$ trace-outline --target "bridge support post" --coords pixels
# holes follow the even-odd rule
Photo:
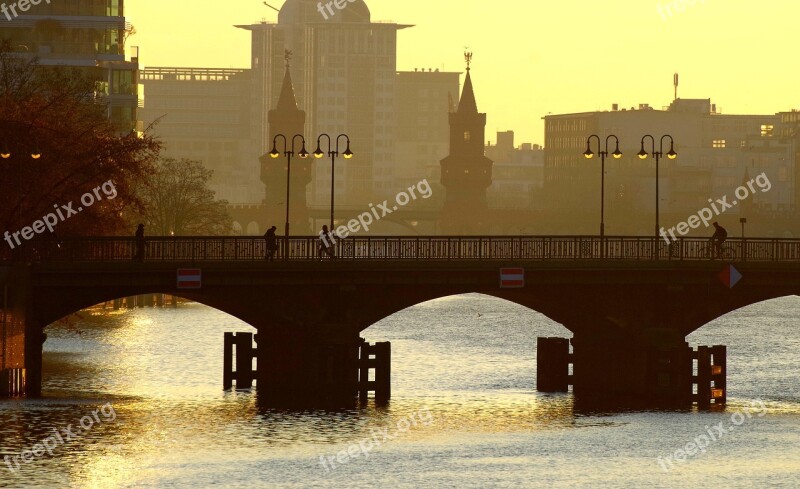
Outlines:
[[[384,405],[389,402],[391,395],[391,342],[378,342],[372,345],[364,340],[360,347],[359,372],[359,402],[365,404],[368,400],[368,392],[373,391],[375,394],[375,401],[377,405]],[[370,382],[369,378],[371,369],[374,369],[374,380]]]
[[[259,331],[257,338],[257,392],[260,405],[267,407],[328,407],[332,408],[353,407],[357,405],[359,370],[359,350],[361,340],[357,332],[345,332],[336,328],[317,329],[301,332],[287,329],[283,331]]]
[[[573,380],[576,403],[587,407],[616,405],[629,407],[689,407],[692,403],[692,351],[679,332],[669,329],[646,329],[637,334],[630,332],[624,334],[618,330],[598,329],[591,332],[576,333],[572,341],[574,352]]]
[[[692,379],[697,385],[697,393],[693,396],[699,408],[708,410],[712,405],[721,405],[726,403],[727,393],[727,350],[725,345],[716,345],[711,347],[705,346],[699,346],[696,352],[693,352],[693,359],[697,359],[697,375]]]
[[[42,353],[42,344],[46,337],[41,326],[34,320],[30,305],[30,276],[27,266],[13,266],[11,267],[0,267],[0,307],[0,354],[0,397],[37,396],[41,395]]]
[[[565,338],[553,338],[539,337],[537,340],[537,391],[542,392],[568,392],[570,383],[569,370],[569,365],[571,362],[571,356],[569,350],[570,346],[569,339]]]
[[[43,329],[39,324],[27,318],[25,325],[25,370],[26,396],[31,397],[40,397],[42,388],[42,370],[43,344],[46,339]]]

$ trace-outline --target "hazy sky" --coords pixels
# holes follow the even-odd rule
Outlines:
[[[613,102],[627,108],[645,102],[657,108],[670,104],[673,92],[673,72],[681,73],[679,96],[687,98],[711,98],[724,113],[769,113],[800,108],[800,69],[797,58],[797,20],[800,16],[800,3],[793,0],[762,2],[738,0],[677,0],[686,7],[680,13],[667,0],[552,0],[367,0],[374,20],[389,20],[416,26],[398,33],[398,69],[431,68],[462,71],[464,45],[474,52],[473,79],[480,111],[488,113],[487,138],[494,141],[496,130],[515,130],[518,142],[543,143],[543,115],[608,109]],[[127,0],[127,15],[139,31],[129,42],[140,47],[143,66],[247,67],[249,63],[249,36],[232,25],[277,20],[277,13],[262,4],[262,0]],[[270,0],[270,4],[280,8],[283,0]]]

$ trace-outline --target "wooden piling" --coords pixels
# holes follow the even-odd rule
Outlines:
[[[696,401],[699,408],[706,409],[710,407],[711,401],[711,353],[708,346],[699,346],[696,353],[697,363],[697,371],[696,380],[697,388]]]
[[[254,353],[253,342],[253,334],[240,332],[235,334],[236,364],[235,380],[237,389],[244,389],[251,388],[253,383],[254,377],[252,365]]]
[[[233,383],[233,356],[234,334],[231,332],[225,332],[224,335],[223,368],[223,390],[231,390]]]
[[[713,385],[712,397],[715,404],[726,404],[727,400],[727,349],[725,345],[714,345],[711,349],[712,360],[711,373],[711,378]]]
[[[391,395],[391,342],[379,342],[375,344],[376,359],[375,374],[375,395],[376,403],[381,404],[389,403]]]
[[[23,368],[14,368],[0,371],[0,397],[21,397],[25,395],[26,389],[26,370]]]

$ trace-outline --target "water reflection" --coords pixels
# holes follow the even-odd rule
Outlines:
[[[195,303],[175,309],[142,309],[107,315],[86,315],[73,326],[50,326],[44,350],[44,400],[0,401],[0,458],[30,449],[58,429],[74,424],[108,402],[117,413],[114,422],[97,424],[90,431],[12,472],[0,464],[0,487],[252,487],[255,480],[272,487],[375,487],[377,473],[386,486],[516,486],[545,474],[580,475],[584,485],[646,487],[657,479],[663,487],[682,485],[660,479],[655,458],[686,443],[710,425],[730,418],[729,413],[583,411],[575,408],[572,396],[535,393],[535,336],[566,336],[565,330],[533,312],[505,302],[469,295],[426,303],[388,318],[363,333],[369,341],[393,341],[393,398],[388,406],[345,410],[284,410],[260,408],[255,392],[221,392],[223,331],[247,331],[250,327],[231,317]],[[721,469],[733,474],[743,459],[753,460],[752,475],[742,477],[742,488],[768,470],[779,471],[778,483],[796,475],[799,460],[800,397],[795,372],[799,341],[780,333],[782,326],[765,304],[709,327],[695,343],[728,343],[731,353],[730,410],[762,396],[769,414],[714,448],[714,457],[700,458],[681,470],[699,479]],[[405,420],[429,410],[432,422],[416,424],[374,450],[368,459],[353,460],[327,473],[319,458],[333,456],[388,429],[393,434]],[[763,322],[762,333],[770,338],[781,336],[780,347],[767,353],[741,327],[742,320]],[[606,459],[610,449],[625,461],[624,466],[603,465],[613,479],[592,478],[589,468]],[[800,313],[800,301],[782,302],[779,317]],[[748,361],[767,362],[772,371],[746,367]]]

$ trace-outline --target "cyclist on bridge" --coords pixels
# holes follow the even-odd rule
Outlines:
[[[718,259],[722,254],[722,247],[727,238],[727,231],[723,227],[718,224],[718,222],[714,222],[713,225],[716,229],[711,239],[713,245],[715,250],[716,256]]]

